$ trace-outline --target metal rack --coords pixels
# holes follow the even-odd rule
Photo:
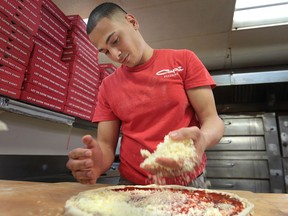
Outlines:
[[[98,127],[97,126],[97,125],[91,122],[87,121],[71,116],[60,113],[43,108],[29,104],[9,98],[1,96],[0,97],[0,110],[2,110],[15,113],[40,119],[59,123],[64,124],[75,127],[80,128],[91,130],[93,130]]]

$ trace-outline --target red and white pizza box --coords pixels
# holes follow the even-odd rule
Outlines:
[[[31,57],[33,61],[33,59],[37,59],[40,61],[45,65],[46,65],[52,69],[50,70],[55,70],[55,74],[57,72],[58,74],[64,78],[68,79],[69,78],[69,74],[68,67],[65,63],[60,60],[57,59],[52,56],[51,55],[50,53],[45,50],[48,50],[44,48],[45,46],[43,43],[42,46],[35,44],[32,56]]]
[[[22,46],[29,51],[32,51],[33,47],[33,44],[32,37],[29,33],[24,30],[14,22],[12,21],[6,16],[0,12],[0,32],[1,32],[18,43],[18,44]]]
[[[70,83],[75,83],[79,85],[80,86],[82,86],[81,89],[86,92],[93,97],[97,96],[96,95],[97,90],[98,92],[98,87],[93,86],[88,84],[84,78],[83,80],[83,77],[76,74],[77,73],[72,73],[70,77],[69,85],[71,86],[72,84]]]
[[[42,96],[46,98],[51,100],[52,101],[59,103],[61,103],[65,104],[66,100],[66,98],[62,96],[59,97],[59,95],[54,93],[54,92],[48,90],[39,86],[40,85],[33,85],[32,83],[28,83],[26,81],[23,85],[22,90],[25,90],[26,92],[30,92],[37,95]]]
[[[72,75],[79,77],[88,85],[95,89],[98,89],[99,78],[101,77],[97,76],[93,75],[95,74],[90,74],[86,72],[86,70],[81,67],[78,67],[78,65],[76,65],[74,70],[70,70],[70,76],[74,76]]]
[[[24,79],[24,74],[22,74],[18,73],[11,69],[6,67],[0,67],[0,83],[4,84],[17,89],[21,89],[22,84]]]
[[[38,30],[35,37],[36,38],[43,42],[43,43],[47,44],[47,45],[55,50],[55,55],[59,56],[59,58],[60,60],[63,53],[63,47],[57,43],[43,32],[42,30],[38,29]],[[35,43],[35,38],[34,41]]]
[[[69,41],[71,43],[79,44],[81,45],[90,52],[93,56],[97,56],[98,55],[98,51],[96,47],[88,40],[88,41],[81,37],[77,34],[74,32],[73,32],[68,36],[67,37],[67,41]]]
[[[63,51],[63,56],[61,57],[65,58],[66,56],[77,55],[83,60],[86,62],[90,63],[92,65],[98,65],[98,56],[94,56],[90,53],[88,53],[86,49],[82,46],[78,44],[67,44]]]
[[[49,37],[57,43],[63,48],[66,46],[66,38],[64,41],[62,37],[58,37],[60,36],[54,31],[52,26],[50,25],[49,24],[41,15],[41,21],[39,25],[39,29],[42,31]]]
[[[68,88],[72,87],[76,88],[80,91],[87,95],[88,96],[92,98],[96,98],[97,96],[97,90],[99,89],[95,89],[93,93],[92,90],[92,88],[89,88],[83,84],[86,84],[84,83],[78,78],[72,77],[70,80]]]
[[[64,110],[63,112],[67,114],[75,117],[80,117],[78,118],[84,119],[90,121],[92,121],[93,115],[89,115],[85,113],[84,113],[80,110],[78,110],[74,108],[68,107],[70,106],[66,106],[65,105]]]
[[[98,65],[102,68],[100,69],[108,69],[108,72],[110,72],[110,74],[114,72],[117,68],[116,66],[111,63],[107,63],[103,64],[104,63]]]
[[[86,31],[87,26],[85,22],[84,21],[81,16],[77,15],[68,15],[67,17],[69,20],[71,24],[72,29],[74,24],[76,26],[85,34],[87,34]]]
[[[40,70],[38,70],[34,68],[33,68],[28,72],[27,72],[24,78],[24,82],[25,81],[35,84],[34,80],[36,80],[39,82],[43,83],[43,85],[46,85],[51,87],[61,92],[61,95],[65,95],[67,90],[67,85],[62,85],[64,84],[57,81],[59,80],[52,79],[54,78],[50,75]]]
[[[33,38],[34,44],[35,44],[39,46],[45,50],[46,52],[47,53],[53,58],[57,60],[61,61],[61,59],[62,55],[58,52],[57,51],[57,50],[47,44],[43,42],[39,39],[35,37]]]
[[[53,101],[49,99],[42,96],[38,95],[35,94],[30,92],[22,91],[21,94],[20,99],[23,101],[43,107],[49,109],[61,112],[64,110],[64,104],[56,102]]]
[[[92,45],[92,44],[86,32],[81,31],[77,26],[73,25],[72,24],[71,31],[70,29],[67,33],[67,37],[73,37],[73,35],[74,33],[78,35],[79,37],[83,39],[83,41],[87,43]]]
[[[20,73],[25,73],[26,68],[27,67],[19,63],[13,59],[12,59],[10,55],[6,55],[5,53],[1,52],[0,53],[0,65],[6,66],[10,68],[19,72]]]
[[[37,60],[33,59],[30,64],[28,69],[26,73],[27,75],[29,74],[33,74],[37,72],[60,84],[62,86],[67,86],[69,80],[60,76],[59,75],[59,74],[54,72],[50,67],[46,67],[46,65],[42,63]]]
[[[1,83],[0,81],[0,95],[4,95],[15,99],[19,99],[21,94],[21,90],[19,89],[14,88]]]
[[[36,73],[28,75],[25,76],[24,79],[25,82],[23,83],[24,89],[26,83],[30,83],[32,84],[40,87],[54,93],[56,97],[61,98],[66,97],[67,93],[67,88],[63,88],[63,86],[59,85],[59,84],[52,80],[46,79],[48,78],[37,72]]]
[[[72,49],[76,50],[79,53],[78,56],[81,52],[85,58],[87,57],[90,58],[86,61],[98,62],[98,54],[94,55],[96,54],[90,52],[87,48],[84,43],[74,43],[69,42],[68,43],[69,39],[68,37],[65,49]]]
[[[75,62],[80,65],[87,70],[87,72],[91,73],[92,74],[96,74],[94,75],[99,76],[100,72],[100,68],[96,66],[99,64],[94,64],[93,66],[93,63],[87,61],[83,61],[83,59],[77,55],[72,55],[70,56],[66,55],[68,56],[64,55],[66,56],[62,56],[62,61],[66,62],[68,64],[72,62]]]
[[[43,1],[42,6],[46,9],[54,16],[60,21],[61,21],[62,24],[69,29],[71,28],[70,22],[68,18],[66,16],[57,6],[52,0],[41,0]]]
[[[100,78],[100,73],[91,73],[88,69],[78,62],[74,61],[70,62],[69,61],[67,65],[69,68],[70,73],[75,73],[73,72],[77,71],[79,75],[84,77],[90,80],[91,83],[98,83]]]
[[[73,97],[77,97],[85,100],[89,103],[94,104],[96,104],[97,100],[97,95],[96,97],[92,97],[81,90],[79,90],[79,88],[71,86],[68,87],[67,100],[69,97],[69,99]],[[95,94],[98,95],[98,92]]]
[[[68,99],[66,100],[72,103],[74,103],[74,102],[80,106],[86,107],[84,108],[91,111],[89,111],[89,112],[93,111],[93,113],[96,105],[96,103],[92,103],[87,101],[87,100],[76,95],[70,94],[68,94],[66,99]],[[69,104],[65,104],[69,106]]]
[[[31,51],[29,51],[20,45],[12,39],[5,35],[1,33],[0,34],[0,52],[5,53],[5,55],[8,55],[13,59],[26,67],[28,64],[31,53]]]
[[[40,6],[37,4],[33,3],[33,1],[25,0],[21,1],[17,0],[2,0],[0,6],[0,11],[6,15],[12,20],[16,22],[29,32],[30,34],[35,35],[39,26],[40,20]]]
[[[95,107],[90,107],[92,108],[85,106],[82,102],[81,100],[80,102],[75,100],[67,99],[65,103],[65,106],[69,106],[70,107],[81,111],[89,115],[92,115],[94,112]]]

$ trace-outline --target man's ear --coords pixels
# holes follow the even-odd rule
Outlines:
[[[127,14],[126,13],[125,18],[129,23],[131,23],[134,29],[137,30],[139,29],[139,24],[135,17],[131,14]]]

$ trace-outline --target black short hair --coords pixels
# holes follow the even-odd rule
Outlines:
[[[86,30],[88,35],[91,33],[96,26],[99,21],[103,18],[110,18],[117,13],[119,13],[119,12],[127,14],[127,13],[123,8],[118,5],[114,3],[108,2],[98,5],[92,12],[91,12],[89,16]]]

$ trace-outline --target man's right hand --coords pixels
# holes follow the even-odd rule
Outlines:
[[[93,136],[88,135],[84,136],[83,136],[82,140],[83,144],[85,144],[87,148],[77,148],[71,151],[68,155],[69,159],[66,165],[68,169],[70,169],[71,170],[73,175],[77,180],[78,181],[83,184],[95,184],[97,179],[102,173],[101,166],[102,168],[103,159],[103,155],[101,149],[96,140],[91,137]]]

